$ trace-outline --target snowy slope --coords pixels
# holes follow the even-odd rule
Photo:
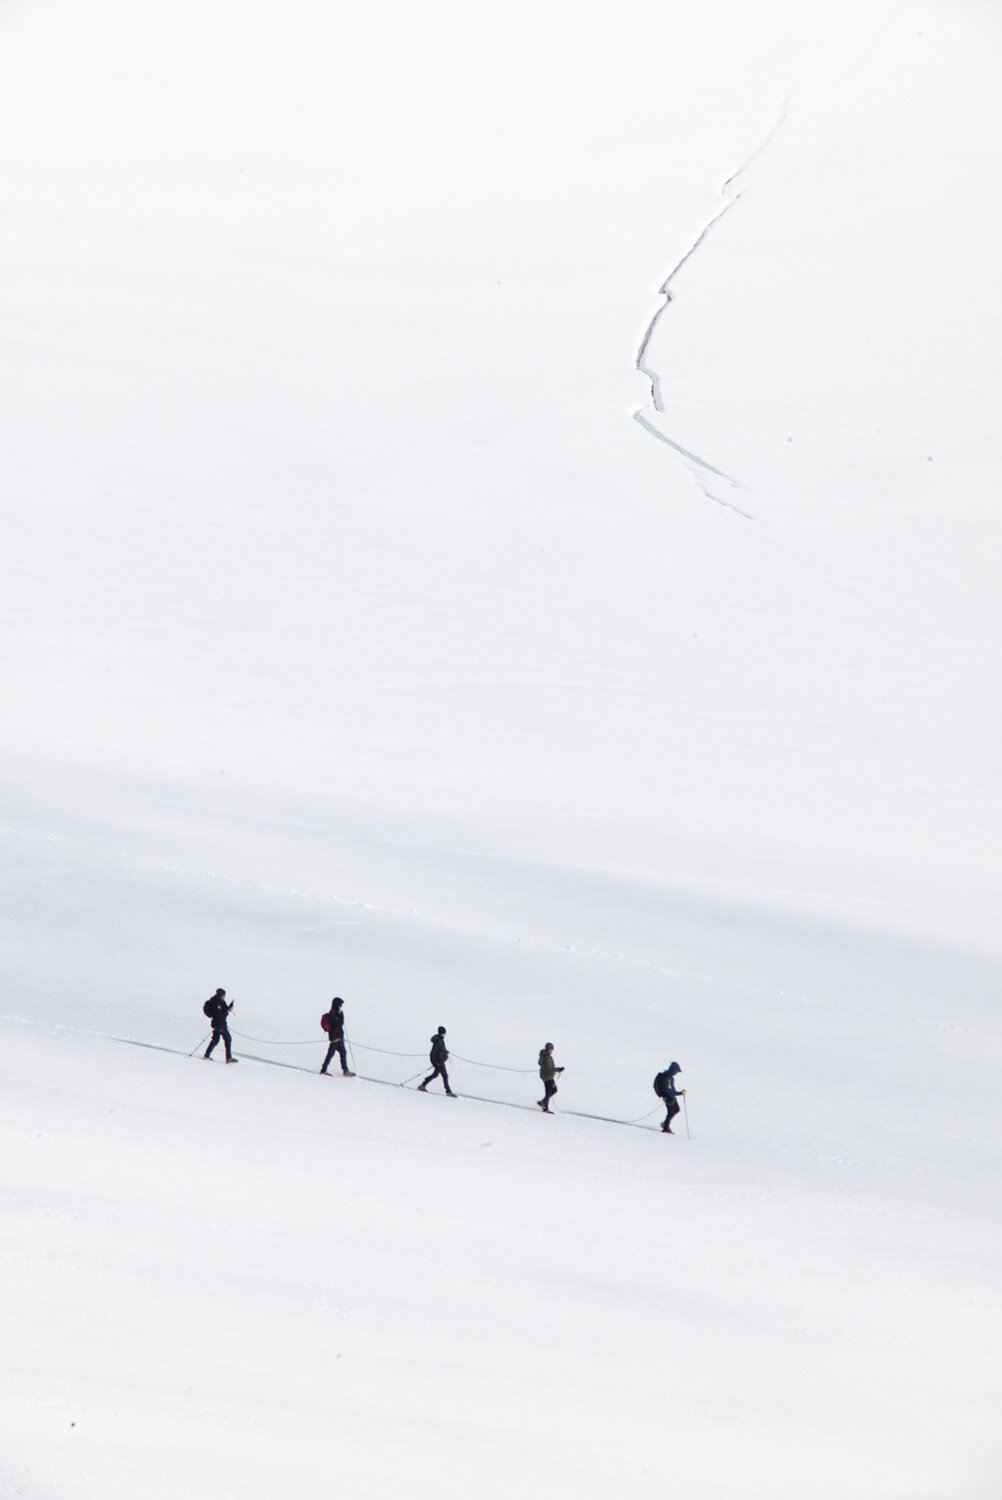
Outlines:
[[[999,15],[985,5],[609,4],[345,8],[218,1],[151,10],[99,0],[85,7],[11,5],[0,20],[0,188],[12,233],[1,253],[5,680],[3,1110],[7,1348],[0,1490],[33,1497],[347,1493],[630,1494],[673,1480],[695,1497],[992,1500],[997,1493],[998,943],[998,231],[986,184],[997,168]],[[363,1074],[394,1084],[413,1074],[440,1022],[457,1055],[525,1073],[455,1063],[456,1104],[263,1064],[319,1067],[318,1014],[337,989]],[[186,1061],[217,983],[237,997],[238,1069]],[[684,1063],[695,1139],[652,1132],[650,1077],[674,1055]],[[559,1103],[646,1127],[535,1117],[534,1056],[551,1037],[566,1068]]]
[[[237,25],[224,4],[139,26],[111,2],[75,16],[13,14],[4,134],[25,148],[8,172],[7,199],[19,231],[9,256],[7,359],[11,692],[21,708],[10,740],[11,774],[43,798],[95,799],[87,772],[135,783],[140,799],[251,788],[282,816],[332,817],[428,818],[499,852],[626,869],[741,897],[762,891],[900,930],[991,941],[990,862],[998,823],[989,714],[996,674],[993,512],[984,440],[998,374],[992,225],[962,186],[991,175],[994,17],[921,6],[812,19],[795,8],[643,7],[629,25],[604,5],[489,17],[451,5],[331,23],[307,44],[322,12],[306,4]],[[745,164],[739,202],[685,267],[646,358],[659,367],[667,429],[745,487],[723,494],[756,523],[704,503],[685,466],[623,418],[644,405],[643,381],[631,368],[665,273],[721,204],[720,184]]]
[[[10,1492],[27,1495],[321,1495],[334,1483],[345,1493],[373,1498],[405,1486],[420,1494],[499,1496],[540,1481],[559,1494],[639,1493],[671,1481],[699,1495],[989,1495],[996,1492],[986,1450],[997,1397],[991,1383],[997,1329],[984,1316],[997,1262],[982,1218],[967,1219],[985,1185],[986,1152],[962,1151],[964,1180],[944,1188],[942,1150],[898,1176],[878,1159],[892,1131],[871,1121],[878,1151],[851,1126],[838,1156],[758,1167],[755,1156],[571,1118],[531,1114],[260,1067],[213,1068],[162,1053],[4,1027],[4,1123],[19,1148],[7,1156],[9,1344],[4,1406]],[[787,1105],[790,1131],[809,1125],[810,1111]]]

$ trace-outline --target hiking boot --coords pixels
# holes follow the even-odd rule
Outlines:
[[[426,1091],[426,1084],[422,1083],[423,1084],[419,1085],[417,1091]]]
[[[236,1064],[239,1060],[234,1057],[227,1057],[225,1060],[227,1064]]]
[[[455,1093],[450,1090],[446,1090],[446,1096],[450,1098],[454,1098],[459,1097]]]

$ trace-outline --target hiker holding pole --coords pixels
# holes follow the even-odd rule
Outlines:
[[[677,1089],[676,1084],[676,1075],[681,1072],[680,1064],[673,1061],[667,1069],[657,1075],[654,1081],[654,1090],[666,1105],[666,1116],[661,1128],[662,1132],[672,1134],[671,1123],[674,1117],[680,1112],[679,1097],[684,1097],[686,1091]]]
[[[553,1055],[554,1047],[553,1042],[548,1042],[540,1052],[538,1061],[539,1075],[544,1084],[544,1098],[538,1101],[539,1106],[545,1113],[552,1113],[549,1107],[550,1101],[557,1091],[555,1075],[564,1071],[564,1067],[556,1065]]]
[[[418,1087],[418,1091],[426,1091],[429,1083],[438,1076],[442,1079],[447,1097],[453,1098],[458,1097],[451,1091],[446,1065],[449,1055],[445,1044],[446,1030],[445,1026],[440,1026],[435,1035],[431,1039],[431,1047],[429,1059],[433,1066],[433,1070]]]
[[[226,1064],[237,1063],[231,1052],[231,1037],[228,1026],[228,1018],[235,1002],[227,1002],[225,990],[220,988],[203,1006],[203,1013],[210,1021],[212,1029],[212,1038],[203,1056],[205,1060],[210,1060],[212,1052],[221,1039],[224,1044]]]

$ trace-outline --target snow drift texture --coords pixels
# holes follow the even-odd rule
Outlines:
[[[3,1012],[4,1349],[0,1492],[46,1500],[351,1494],[636,1496],[670,1484],[695,1500],[995,1500],[998,1390],[998,564],[999,236],[995,208],[1002,24],[992,4],[442,3],[361,9],[308,3],[41,4],[8,4],[0,21],[4,549]],[[318,1014],[340,992],[360,1073],[398,1084],[420,1069],[432,1029],[447,1025],[457,1102],[313,1074],[323,1053]],[[238,1069],[187,1061],[217,984],[236,998]],[[650,1081],[674,1057],[682,1063],[694,1139],[661,1139]],[[546,1039],[565,1068],[556,1105],[638,1125],[536,1114],[533,1062]]]

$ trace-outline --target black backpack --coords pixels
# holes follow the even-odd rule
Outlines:
[[[653,1082],[654,1091],[659,1098],[664,1098],[663,1087],[663,1082],[667,1074],[663,1071],[657,1074]]]
[[[203,1014],[210,1019],[214,1019],[215,1015],[215,999],[210,999],[203,1003]]]

